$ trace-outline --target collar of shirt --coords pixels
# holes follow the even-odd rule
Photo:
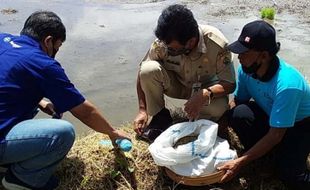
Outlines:
[[[199,25],[199,40],[197,45],[198,46],[194,48],[188,56],[191,60],[196,60],[200,58],[203,53],[204,55],[207,51],[207,50],[204,39],[204,34],[202,29]]]
[[[41,49],[40,43],[34,39],[26,35],[21,35],[20,38],[15,39],[17,40],[13,40],[14,42],[15,43],[22,46],[25,45],[31,46],[36,48]]]
[[[196,51],[202,53],[206,53],[207,50],[204,39],[204,35],[202,30],[200,26],[199,27],[199,39]]]

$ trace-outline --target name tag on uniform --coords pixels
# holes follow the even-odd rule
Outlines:
[[[192,89],[191,96],[196,92],[197,92],[201,89],[202,83],[200,82],[195,82],[194,84],[193,82]]]

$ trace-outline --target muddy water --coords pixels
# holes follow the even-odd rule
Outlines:
[[[245,23],[257,19],[259,14],[258,10],[244,11],[244,8],[235,10],[231,12],[223,11],[222,7],[226,6],[225,1],[200,1],[200,4],[194,1],[125,1],[114,1],[90,0],[86,1],[62,0],[0,0],[0,10],[11,8],[19,11],[14,14],[0,14],[0,32],[18,34],[25,20],[35,10],[50,10],[55,12],[61,17],[67,28],[67,38],[56,58],[61,62],[71,80],[85,96],[100,108],[105,116],[113,125],[117,126],[125,122],[131,122],[137,111],[137,101],[135,87],[135,82],[138,64],[154,38],[153,33],[157,19],[162,9],[170,4],[179,2],[186,3],[193,11],[199,23],[213,25],[219,28],[227,37],[231,41],[235,40],[239,34],[242,27]],[[310,31],[309,22],[305,21],[306,18],[301,18],[296,14],[291,14],[284,11],[277,15],[275,24],[278,34],[278,39],[283,45],[279,55],[290,63],[301,69],[306,76],[310,76]],[[79,134],[86,131],[86,127],[67,113],[64,117],[74,123]],[[181,106],[182,102],[168,100],[168,107]],[[237,58],[234,65],[238,65]]]

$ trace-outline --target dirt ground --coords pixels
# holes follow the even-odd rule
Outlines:
[[[284,1],[276,0],[219,0],[221,1],[215,0],[183,0],[178,3],[188,4],[190,5],[195,4],[199,4],[206,8],[206,12],[211,15],[216,16],[221,16],[228,15],[232,16],[243,15],[254,10],[258,10],[262,7],[270,6],[277,7],[278,13],[287,12],[292,14],[296,14],[303,18],[305,22],[310,23],[310,10],[309,12],[310,5],[310,1],[304,0],[288,0]],[[166,1],[164,0],[88,0],[88,2],[118,3],[139,4],[148,3],[152,3]]]

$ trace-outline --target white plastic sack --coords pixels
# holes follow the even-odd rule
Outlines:
[[[237,155],[235,151],[229,149],[229,145],[227,141],[218,137],[217,134],[218,125],[212,121],[206,120],[199,120],[194,122],[185,122],[176,124],[170,127],[159,136],[155,140],[149,147],[149,150],[154,160],[157,165],[164,166],[170,169],[179,175],[188,176],[199,176],[213,173],[219,165],[226,161],[235,159]],[[179,145],[176,149],[172,146],[181,138],[190,135],[198,135],[197,140],[183,145]]]

